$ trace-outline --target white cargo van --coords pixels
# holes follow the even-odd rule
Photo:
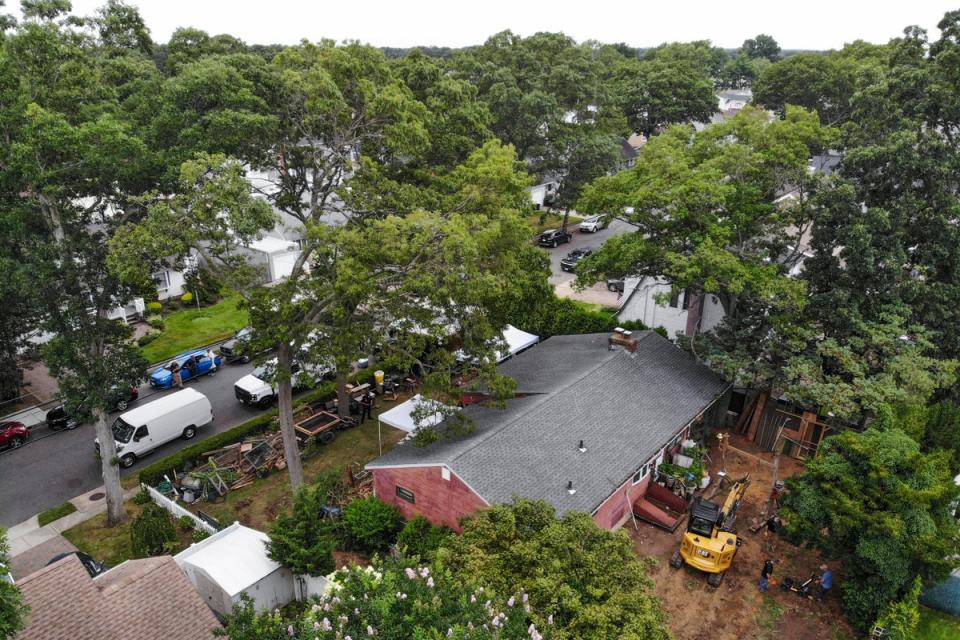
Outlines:
[[[205,395],[193,389],[184,389],[121,414],[112,425],[112,429],[121,466],[130,468],[138,458],[160,446],[179,437],[190,439],[194,437],[198,428],[213,421],[213,412],[211,404]],[[99,452],[99,442],[95,439],[95,446]]]

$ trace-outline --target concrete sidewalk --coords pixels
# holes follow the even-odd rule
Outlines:
[[[37,515],[8,529],[7,535],[10,551],[11,562],[16,562],[18,556],[58,538],[62,539],[60,534],[78,524],[106,511],[106,504],[105,495],[96,499],[90,499],[96,494],[104,494],[104,486],[98,488],[69,500],[78,510],[44,526],[39,526]],[[132,497],[141,489],[137,486],[123,492],[124,502]]]

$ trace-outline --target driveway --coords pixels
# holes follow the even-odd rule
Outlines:
[[[594,233],[581,233],[574,224],[567,225],[572,237],[571,242],[552,249],[544,248],[550,254],[551,264],[551,275],[549,279],[550,284],[555,286],[574,280],[575,274],[562,271],[560,267],[560,262],[571,250],[579,248],[589,248],[595,250],[612,237],[634,230],[634,227],[620,220],[614,219],[607,228]]]
[[[93,425],[83,425],[72,431],[53,432],[41,425],[33,429],[30,440],[20,449],[0,452],[0,526],[7,527],[17,524],[34,515],[102,485],[98,461],[94,454],[93,443],[95,432]],[[215,376],[205,376],[184,385],[196,389],[210,398],[215,417],[214,422],[199,431],[200,438],[205,438],[232,428],[258,414],[259,410],[249,408],[237,401],[232,386],[241,377],[252,371],[253,364],[222,365]],[[122,475],[135,474],[142,467],[198,441],[178,439],[163,446],[128,469],[122,470]],[[139,405],[172,391],[155,391],[145,384],[141,389]]]

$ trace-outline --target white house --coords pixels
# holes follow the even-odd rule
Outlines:
[[[709,294],[699,294],[683,291],[671,296],[671,287],[664,279],[649,277],[631,277],[625,279],[618,315],[620,321],[640,321],[650,328],[664,327],[671,340],[678,335],[688,336],[708,331],[720,323],[724,316],[723,308],[716,296]],[[659,295],[668,297],[668,301],[661,303],[655,298]]]
[[[274,282],[290,276],[300,253],[299,240],[285,240],[271,235],[267,235],[259,240],[255,240],[244,246],[239,247],[240,251],[247,254],[250,264],[264,268],[266,282]]]
[[[265,543],[269,542],[269,537],[264,533],[235,523],[174,556],[176,562],[211,609],[221,615],[231,614],[233,605],[240,602],[241,593],[251,597],[257,612],[269,611],[287,604],[295,599],[295,578],[292,572],[268,557]]]
[[[559,183],[553,179],[548,179],[542,183],[529,188],[528,190],[531,196],[531,200],[537,209],[545,207],[550,207],[557,194]]]

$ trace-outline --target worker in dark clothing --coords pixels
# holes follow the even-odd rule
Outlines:
[[[832,588],[833,578],[832,572],[827,565],[820,565],[821,575],[818,581],[817,598],[818,600],[823,601],[827,596]]]
[[[362,423],[364,421],[368,418],[372,418],[373,398],[372,400],[371,394],[367,393],[360,398],[361,415],[360,419]]]
[[[772,559],[767,559],[764,563],[759,582],[759,591],[764,592],[768,591],[769,579],[773,572],[774,566]]]

